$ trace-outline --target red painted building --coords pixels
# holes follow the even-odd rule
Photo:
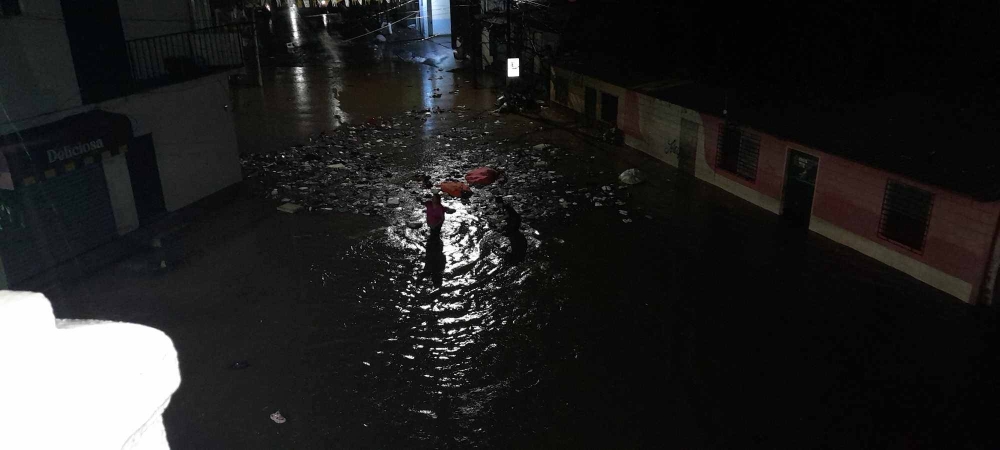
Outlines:
[[[815,106],[806,109],[766,98],[753,98],[681,80],[621,81],[612,76],[597,77],[555,66],[550,100],[622,130],[627,144],[795,223],[880,261],[968,303],[991,303],[1000,259],[996,244],[1000,199],[988,167],[971,167],[956,154],[938,155],[935,149],[950,149],[956,145],[932,115],[919,115],[922,98],[893,97],[859,107]],[[903,147],[908,152],[891,151]]]

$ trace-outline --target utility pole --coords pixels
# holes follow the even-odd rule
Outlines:
[[[507,35],[507,59],[513,57],[512,32],[511,12],[511,8],[512,0],[506,0],[506,13]]]
[[[506,76],[506,68],[508,64],[508,60],[513,57],[512,29],[511,16],[511,10],[512,0],[506,0],[506,26],[507,30],[506,43],[506,58],[503,62],[503,67],[502,71],[504,76],[505,83],[508,87],[513,82],[510,77]]]
[[[479,89],[478,77],[482,62],[482,57],[480,53],[482,49],[482,27],[476,19],[476,11],[480,10],[478,2],[476,5],[476,10],[473,9],[473,0],[467,0],[467,4],[469,13],[469,28],[471,31],[468,35],[468,42],[463,44],[472,49],[471,56],[471,60],[473,63],[473,89]]]
[[[257,76],[257,84],[260,88],[263,86],[262,77],[262,70],[260,60],[259,43],[257,30],[256,13],[256,8],[254,8],[252,15],[252,32],[254,40],[254,49],[256,62]]]

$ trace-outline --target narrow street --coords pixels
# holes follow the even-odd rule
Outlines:
[[[55,285],[47,292],[57,316],[128,321],[156,327],[171,336],[180,356],[182,383],[164,416],[170,445],[175,449],[712,448],[994,448],[998,376],[996,318],[991,310],[971,307],[856,252],[811,233],[790,231],[776,216],[629,148],[607,145],[566,111],[551,106],[523,114],[492,114],[497,93],[474,87],[455,67],[448,38],[385,45],[376,52],[368,38],[347,42],[324,18],[277,11],[265,32],[264,87],[241,86],[233,94],[246,181],[236,199],[164,234],[162,244],[84,278]],[[481,166],[504,168],[508,180],[478,189],[467,199],[444,198],[450,213],[442,231],[440,286],[426,272],[430,234],[424,222],[422,174],[436,183]],[[502,233],[501,197],[521,214],[519,233]],[[648,180],[630,187],[618,182],[620,172],[637,167]],[[286,201],[307,207],[296,215],[275,211]],[[279,409],[288,422],[276,425],[268,416]]]

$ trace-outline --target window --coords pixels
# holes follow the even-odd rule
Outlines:
[[[933,201],[933,194],[919,188],[890,180],[887,184],[883,201],[881,217],[878,232],[879,236],[890,241],[903,245],[918,253],[922,252],[925,242]]]
[[[564,105],[568,105],[568,79],[562,76],[558,76],[554,78],[555,94],[555,100],[556,102]]]
[[[754,134],[745,132],[740,128],[730,123],[720,123],[716,162],[717,166],[750,181],[755,181],[756,177],[759,154],[760,140],[759,136]]]
[[[18,0],[0,0],[0,16],[5,16],[3,17],[21,15],[21,8]]]
[[[613,124],[617,124],[618,110],[618,99],[616,96],[606,93],[601,93],[601,120]]]

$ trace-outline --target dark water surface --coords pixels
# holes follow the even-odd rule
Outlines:
[[[59,316],[127,320],[159,327],[173,338],[180,354],[183,383],[164,416],[172,448],[346,448],[992,448],[996,424],[997,339],[993,312],[969,307],[854,252],[814,235],[788,229],[774,216],[634,152],[606,147],[585,136],[566,118],[548,110],[544,119],[485,114],[491,95],[466,89],[469,115],[437,114],[413,131],[420,144],[393,161],[399,174],[426,172],[436,179],[486,163],[518,168],[517,150],[544,141],[565,149],[546,169],[564,177],[540,180],[537,172],[508,170],[523,179],[483,191],[466,202],[446,201],[452,209],[437,248],[425,228],[413,231],[404,223],[422,218],[420,206],[409,200],[386,215],[306,213],[292,216],[274,212],[275,202],[249,193],[170,234],[162,251],[141,255],[49,292]],[[252,151],[275,149],[326,129],[333,114],[354,118],[464,102],[429,98],[420,77],[457,75],[402,61],[354,67],[335,58],[336,36],[315,32],[313,18],[298,23],[300,40],[335,46],[303,65],[273,66],[265,88],[240,91],[241,138],[260,142]],[[525,218],[519,236],[504,235],[492,196],[509,195],[520,207],[545,204],[546,216]],[[459,125],[481,133],[488,145],[445,147],[435,136]],[[616,175],[630,166],[644,170],[650,181],[628,189],[617,189]],[[614,186],[614,197],[598,208],[579,190],[602,196],[602,186]],[[439,287],[425,271],[425,263],[444,259]],[[168,271],[143,270],[148,258],[171,260]],[[524,256],[511,254],[511,237],[523,239]],[[245,125],[267,115],[267,125],[253,134]],[[289,419],[279,426],[267,418],[277,409]],[[228,365],[244,359],[251,366],[234,372]],[[566,198],[567,208],[549,203],[554,196]]]

